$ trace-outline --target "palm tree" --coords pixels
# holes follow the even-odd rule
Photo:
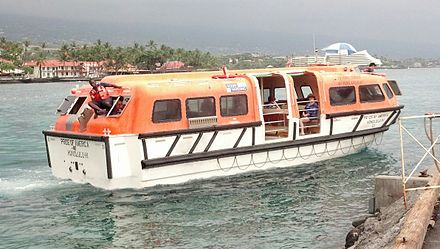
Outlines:
[[[157,44],[153,41],[155,40],[149,40],[147,44],[147,48],[150,50],[156,50],[157,48]]]
[[[36,64],[39,68],[39,78],[42,78],[42,67],[44,64],[46,60],[46,53],[45,55],[44,51],[40,51],[38,54],[37,58],[36,59]]]
[[[30,45],[30,41],[29,40],[25,40],[23,43],[24,49],[22,55],[22,61],[24,62],[28,60],[28,49]]]
[[[60,49],[59,52],[60,59],[64,62],[64,61],[68,61],[70,58],[71,57],[70,52],[69,46],[67,44],[63,44]]]

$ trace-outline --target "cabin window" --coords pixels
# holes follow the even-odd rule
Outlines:
[[[355,87],[353,86],[348,86],[344,87],[333,87],[329,89],[330,103],[333,106],[344,105],[348,105],[356,103]]]
[[[306,97],[310,94],[313,94],[311,87],[308,85],[303,85],[305,86],[301,86],[301,93],[303,98],[308,98]]]
[[[116,97],[112,97],[113,99],[113,105],[109,112],[108,117],[117,117],[121,115],[125,109],[128,103],[131,98],[131,96],[120,96]]]
[[[282,87],[284,88],[277,87],[279,88],[275,88],[274,91],[275,99],[278,101],[287,101],[286,88]]]
[[[395,95],[400,95],[402,94],[396,81],[394,80],[389,80],[388,82],[391,88]]]
[[[363,85],[359,86],[360,100],[362,102],[377,102],[385,100],[385,98],[379,85],[377,84],[374,84],[370,85]]]
[[[75,103],[71,109],[70,108],[69,114],[77,114],[80,109],[84,103],[87,98],[86,96],[81,96],[83,97],[78,97],[75,102]]]
[[[387,93],[388,98],[391,99],[394,95],[392,91],[386,82],[385,84],[384,82],[383,87],[384,88],[386,95]]]
[[[74,104],[77,97],[75,96],[66,96],[63,101],[59,107],[57,109],[57,113],[61,115],[66,115],[69,110],[73,104]]]
[[[186,102],[186,112],[187,118],[194,118],[210,116],[216,116],[215,104],[215,100],[214,97],[205,97],[201,98],[195,98],[187,99]]]
[[[153,122],[155,123],[166,122],[170,122],[177,121],[181,120],[181,104],[179,99],[172,99],[168,100],[161,100],[155,101],[153,111]]]
[[[268,98],[269,100],[270,93],[270,89],[268,88],[264,88],[263,91],[263,101],[264,103],[268,103],[269,102]]]
[[[224,116],[233,116],[246,115],[248,112],[247,96],[243,94],[239,95],[234,95],[224,96],[220,97],[220,103],[221,115]]]

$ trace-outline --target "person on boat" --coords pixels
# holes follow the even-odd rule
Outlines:
[[[307,123],[312,121],[317,120],[318,112],[319,107],[315,97],[313,94],[309,94],[307,97],[308,101],[309,101],[305,106],[304,111],[305,111],[302,118],[300,118],[300,123],[301,135],[304,135],[304,123]]]
[[[372,73],[373,73],[375,68],[376,68],[376,64],[374,63],[370,63],[368,67],[363,70],[363,72]]]
[[[270,95],[268,98],[268,102],[269,102],[266,106],[267,109],[280,109],[280,106],[278,105],[274,96]]]
[[[111,109],[113,102],[112,98],[106,88],[108,87],[119,88],[123,88],[120,86],[116,85],[102,82],[98,83],[97,84],[95,80],[91,79],[89,83],[92,87],[92,88],[89,93],[91,97],[92,101],[88,103],[90,107],[92,107],[97,115],[104,115]]]
[[[113,112],[112,110],[111,115],[119,115],[121,114],[123,109],[124,109],[125,105],[124,102],[123,104],[124,99],[122,96],[118,98],[114,107]]]

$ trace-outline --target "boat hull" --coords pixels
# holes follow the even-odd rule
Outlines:
[[[249,146],[238,148],[186,155],[174,156],[149,160],[145,160],[142,140],[133,135],[92,137],[63,134],[52,132],[45,132],[49,162],[53,175],[59,178],[71,180],[78,183],[89,183],[97,187],[110,190],[125,188],[141,188],[167,184],[178,184],[194,180],[233,175],[253,171],[294,166],[313,163],[355,153],[373,143],[380,143],[384,132],[389,128],[383,127],[359,132],[268,144]]]

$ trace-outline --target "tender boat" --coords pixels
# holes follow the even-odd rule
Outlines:
[[[92,87],[86,86],[72,89],[57,110],[58,116],[55,124],[43,132],[46,144],[48,161],[53,174],[57,177],[106,189],[140,188],[163,184],[177,184],[196,179],[231,175],[256,170],[265,170],[276,167],[287,167],[329,159],[357,152],[374,142],[379,142],[383,134],[397,120],[403,106],[399,105],[396,96],[401,94],[396,82],[389,80],[383,75],[362,73],[353,66],[316,66],[300,68],[278,68],[235,71],[203,72],[139,75],[109,76],[100,81],[121,86],[123,88],[109,88],[114,106],[104,115],[96,115],[88,104],[91,100],[89,93]],[[302,118],[310,94],[314,95],[318,105],[316,118]],[[276,108],[269,102],[269,96],[274,96],[277,102]]]

